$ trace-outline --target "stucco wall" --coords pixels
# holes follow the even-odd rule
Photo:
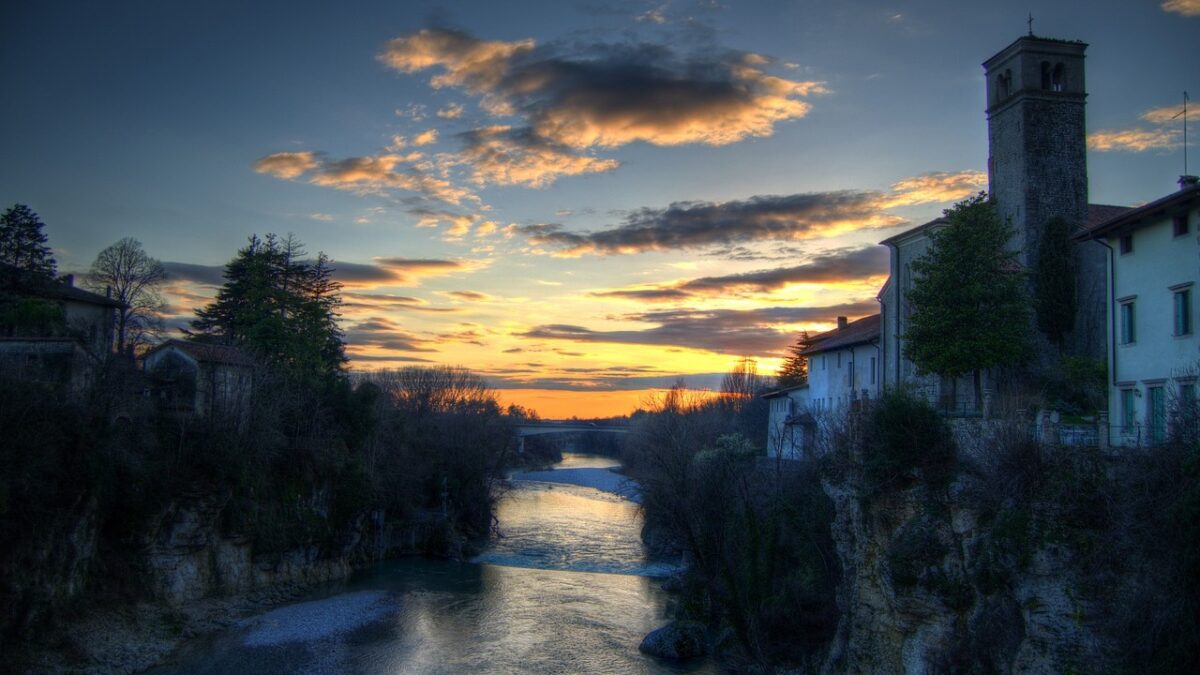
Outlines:
[[[1110,335],[1116,321],[1115,367],[1110,381],[1109,418],[1112,429],[1110,440],[1113,445],[1145,444],[1151,440],[1148,435],[1150,397],[1146,389],[1152,386],[1164,386],[1168,405],[1177,402],[1180,384],[1193,382],[1200,368],[1200,339],[1197,335],[1200,301],[1200,213],[1195,208],[1188,213],[1189,231],[1184,235],[1175,237],[1170,213],[1154,223],[1132,231],[1133,251],[1123,255],[1119,253],[1119,235],[1107,239],[1114,252],[1115,279],[1113,297],[1117,300],[1109,304],[1108,317]],[[1191,291],[1192,332],[1188,335],[1174,336],[1174,289],[1189,282]],[[1121,299],[1133,299],[1135,322],[1135,343],[1121,344],[1119,321]],[[1124,388],[1135,390],[1136,429],[1122,429]]]

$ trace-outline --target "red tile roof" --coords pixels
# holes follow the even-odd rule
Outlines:
[[[246,366],[252,366],[256,363],[252,357],[238,347],[174,339],[170,339],[151,350],[153,352],[170,347],[175,347],[186,353],[198,361],[231,365]]]
[[[809,355],[845,347],[877,341],[880,336],[880,314],[874,314],[849,323],[845,328],[836,329],[822,333],[812,338],[814,344],[800,354]]]
[[[1140,207],[1128,208],[1112,213],[1110,217],[1093,224],[1089,222],[1089,227],[1075,236],[1078,240],[1096,238],[1126,227],[1136,225],[1148,218],[1157,218],[1165,215],[1167,211],[1183,207],[1189,207],[1192,202],[1200,199],[1200,185],[1190,185]]]

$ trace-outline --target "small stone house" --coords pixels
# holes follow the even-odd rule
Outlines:
[[[165,412],[199,417],[242,415],[249,406],[254,374],[254,361],[249,355],[236,347],[171,339],[153,348],[143,358],[144,370],[151,384],[150,392]]]
[[[0,291],[3,295],[4,312],[0,312],[0,367],[22,379],[68,385],[73,391],[82,391],[94,381],[99,366],[116,350],[114,328],[122,304],[115,299],[75,287],[72,274],[55,281],[32,283],[17,269],[5,264],[0,271]]]
[[[1183,176],[1178,191],[1137,208],[1126,210],[1078,235],[1080,241],[1094,241],[1109,255],[1108,292],[1109,445],[1114,446],[1158,445],[1168,438],[1172,425],[1197,425],[1197,380],[1200,375],[1200,338],[1197,334],[1196,315],[1200,275],[1200,181],[1194,176]]]
[[[767,453],[770,458],[799,459],[804,457],[805,450],[814,448],[816,436],[816,420],[809,411],[808,384],[802,384],[766,393],[761,396],[768,402],[768,438]]]

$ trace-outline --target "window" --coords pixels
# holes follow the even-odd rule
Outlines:
[[[1196,388],[1194,382],[1183,382],[1179,384],[1179,411],[1182,416],[1193,418],[1196,416]]]
[[[1120,304],[1120,344],[1130,344],[1134,343],[1136,339],[1135,308],[1133,301],[1127,301]]]
[[[822,370],[825,370],[827,366],[826,355],[822,355]]]
[[[1147,421],[1150,433],[1149,441],[1153,444],[1162,444],[1166,438],[1166,411],[1164,391],[1163,386],[1152,386],[1147,389]]]
[[[871,357],[870,362],[870,384],[874,385],[876,383],[877,373],[876,375],[877,367],[877,357]]]
[[[1059,92],[1065,91],[1065,69],[1064,64],[1060,63],[1055,65],[1051,77],[1051,87],[1052,91]]]
[[[1188,234],[1189,229],[1188,216],[1186,212],[1182,214],[1178,214],[1173,217],[1173,233],[1176,237]]]
[[[852,359],[848,365],[848,382],[849,386],[853,389],[855,385],[855,363]]]
[[[1175,291],[1173,295],[1174,307],[1174,335],[1179,336],[1183,336],[1192,334],[1192,318],[1191,307],[1190,288]]]
[[[1132,431],[1136,424],[1135,389],[1128,388],[1121,390],[1121,423],[1122,431],[1128,433]]]
[[[1047,90],[1051,89],[1051,65],[1047,60],[1040,63],[1041,73],[1041,87],[1043,90]]]
[[[1119,242],[1119,250],[1122,255],[1128,254],[1133,252],[1133,245],[1132,234],[1121,235]]]

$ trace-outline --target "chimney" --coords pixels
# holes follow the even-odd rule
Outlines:
[[[1200,184],[1200,177],[1193,175],[1184,175],[1179,178],[1178,182],[1181,191],[1186,190],[1199,184]]]
[[[838,316],[837,321],[838,331],[846,328],[848,324],[848,320],[846,316]]]
[[[69,287],[74,287],[74,274],[66,274],[63,278],[64,284]]]

